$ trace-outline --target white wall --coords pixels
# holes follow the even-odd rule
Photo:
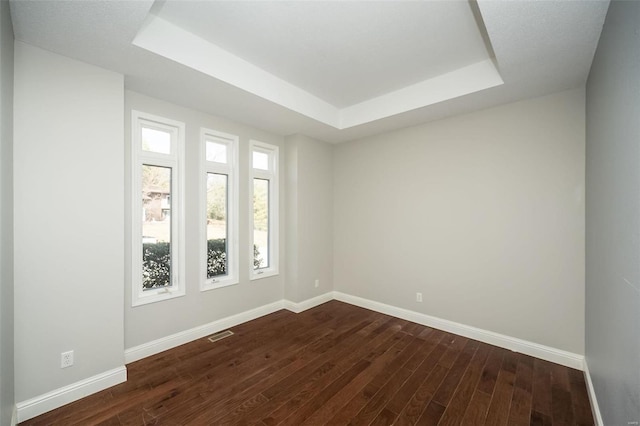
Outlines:
[[[584,90],[573,90],[548,96],[497,107],[340,145],[335,148],[334,285],[338,291],[579,354],[584,354]],[[424,303],[415,302],[416,292],[423,293]]]
[[[300,302],[333,290],[333,145],[301,135],[294,135],[286,138],[287,247],[287,280],[285,288],[285,298],[291,301]],[[319,286],[315,287],[315,280],[319,280]]]
[[[0,425],[5,426],[10,424],[15,402],[14,393],[14,338],[13,325],[14,321],[13,290],[13,180],[12,152],[13,134],[13,49],[14,39],[8,1],[0,1],[0,8],[0,188],[0,350]]]
[[[125,247],[126,270],[125,311],[125,347],[130,348],[157,340],[201,325],[271,303],[282,299],[285,273],[285,214],[280,214],[280,275],[253,281],[249,281],[249,270],[246,266],[250,264],[248,179],[242,177],[248,176],[249,151],[249,140],[253,139],[280,146],[280,161],[283,165],[283,137],[156,99],[134,92],[126,91],[125,119],[126,123],[125,137],[127,154],[129,159],[131,133],[130,124],[132,109],[180,121],[186,123],[186,162],[185,166],[186,208],[185,222],[186,226],[186,296],[131,308],[131,244],[128,238]],[[240,283],[232,286],[201,292],[199,288],[200,270],[200,246],[199,177],[199,148],[200,126],[236,135],[240,137],[239,201]],[[126,164],[127,181],[126,186],[127,214],[126,223],[128,236],[131,228],[130,203],[130,164]],[[281,189],[280,212],[285,210],[284,177],[281,172],[280,185]]]
[[[123,76],[18,42],[15,46],[14,160],[15,304],[15,389],[17,402],[25,400],[124,365],[123,308],[123,250],[124,244],[123,197],[124,173]],[[60,369],[61,351],[75,350],[75,366]]]
[[[613,1],[610,6],[587,84],[586,175],[587,193],[586,220],[586,359],[605,426],[635,424],[640,421],[640,238],[640,78],[640,3]]]

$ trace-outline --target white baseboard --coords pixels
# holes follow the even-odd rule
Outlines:
[[[335,291],[333,295],[334,299],[396,317],[470,338],[521,353],[580,370],[584,369],[584,356],[513,337],[474,327],[389,305]]]
[[[225,318],[126,350],[125,355],[126,364],[194,340],[260,317],[284,308],[295,313],[299,313],[334,299],[347,303],[449,332],[522,353],[579,370],[584,370],[584,356],[513,337],[443,319],[339,292],[332,291],[301,302],[295,302],[284,299],[261,307]]]
[[[295,313],[299,313],[325,303],[334,299],[333,292],[329,292],[301,302],[294,302],[284,299],[284,308],[290,311]]]
[[[16,426],[18,424],[17,415],[17,406],[14,404],[11,421],[10,425],[12,426]]]
[[[59,407],[126,381],[127,379],[127,371],[125,366],[119,367],[91,377],[36,397],[16,404],[16,412],[17,422],[22,422]]]
[[[587,391],[591,405],[591,407],[596,426],[604,426],[604,424],[599,407],[597,400],[595,391],[589,370],[586,357],[584,361],[584,366],[583,370],[586,383]]]
[[[125,363],[130,363],[141,359],[215,333],[274,312],[283,309],[285,303],[281,300],[269,304],[214,321],[210,323],[174,334],[140,345],[125,350]]]

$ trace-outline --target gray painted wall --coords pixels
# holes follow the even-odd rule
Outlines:
[[[124,183],[124,110],[123,76],[16,41],[15,48],[14,144],[15,368],[15,393],[17,401],[23,401],[124,365],[123,288],[124,202],[122,194]],[[60,368],[60,352],[75,350],[75,365],[65,369]]]
[[[586,173],[586,358],[604,422],[606,426],[635,424],[640,421],[640,86],[640,2],[613,1],[610,6],[587,84]]]
[[[130,91],[125,91],[125,135],[127,158],[129,158],[131,133],[130,126],[132,109],[186,123],[185,147],[186,151],[185,176],[186,290],[186,296],[135,307],[131,307],[131,244],[128,236],[125,246],[125,347],[130,348],[280,300],[283,296],[285,269],[285,214],[284,178],[282,170],[280,176],[280,275],[252,281],[249,280],[250,251],[249,246],[249,217],[248,180],[242,178],[248,176],[249,152],[249,140],[253,139],[279,146],[281,170],[284,156],[283,137],[204,113]],[[236,135],[240,137],[239,198],[239,249],[240,253],[239,284],[206,291],[200,291],[200,241],[199,180],[200,176],[199,149],[201,127]],[[130,210],[130,166],[127,162],[125,190],[127,235],[130,235],[131,217]],[[160,317],[168,320],[157,321]]]
[[[335,147],[334,286],[338,291],[579,354],[584,350],[584,90],[577,89],[552,95],[505,105],[339,145]],[[424,302],[416,303],[416,292],[423,292]]]
[[[285,298],[295,302],[300,302],[333,290],[333,145],[301,135],[294,135],[286,138],[287,249],[287,281],[285,287]],[[315,280],[320,281],[315,288]]]
[[[13,329],[14,321],[13,288],[13,169],[12,163],[13,153],[13,51],[14,39],[8,1],[0,1],[0,154],[0,318],[0,425],[4,426],[10,424],[15,401],[14,394],[14,333]]]

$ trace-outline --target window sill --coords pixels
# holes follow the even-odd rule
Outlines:
[[[239,284],[239,281],[236,279],[225,279],[223,280],[219,280],[212,282],[208,280],[202,283],[201,282],[200,291],[203,292],[217,289],[231,286]]]
[[[140,295],[132,301],[132,307],[135,307],[145,305],[162,301],[176,298],[181,297],[185,295],[185,290],[176,289],[178,290],[159,291],[155,291],[147,295]]]
[[[251,273],[250,280],[252,281],[279,275],[279,274],[278,270],[273,269],[269,270],[265,270],[261,270],[257,272],[253,271]]]

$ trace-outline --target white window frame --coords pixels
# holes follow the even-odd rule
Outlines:
[[[249,206],[250,242],[249,246],[250,254],[250,280],[255,280],[274,276],[279,274],[279,150],[278,146],[254,140],[250,140],[249,159]],[[266,179],[269,180],[269,266],[264,268],[254,269],[254,231],[253,196],[254,178]],[[269,170],[254,169],[253,164],[253,155],[254,151],[260,152],[268,155]]]
[[[200,238],[201,242],[200,290],[205,291],[232,285],[239,283],[239,261],[238,236],[239,232],[238,217],[238,166],[239,158],[238,154],[239,140],[238,136],[205,128],[201,128],[200,136],[201,144],[200,154],[201,158],[200,184],[201,204],[200,208],[201,216]],[[206,268],[207,264],[207,173],[227,174],[227,234],[226,239],[227,261],[227,274],[223,276],[218,276],[211,278],[207,278]],[[207,140],[226,145],[227,149],[227,163],[207,161],[206,156],[206,146]]]
[[[132,306],[138,306],[182,296],[186,294],[185,269],[185,251],[184,204],[184,154],[185,124],[181,122],[132,109],[132,119],[131,123],[132,135],[131,141],[132,193],[132,278],[131,282],[132,290]],[[172,169],[171,196],[171,286],[158,289],[143,290],[142,271],[143,260],[142,251],[142,226],[140,214],[143,208],[141,196],[142,176],[141,169],[144,164],[152,166],[168,167]],[[153,128],[164,131],[169,132],[171,136],[171,146],[169,154],[156,153],[142,150],[142,127]]]

